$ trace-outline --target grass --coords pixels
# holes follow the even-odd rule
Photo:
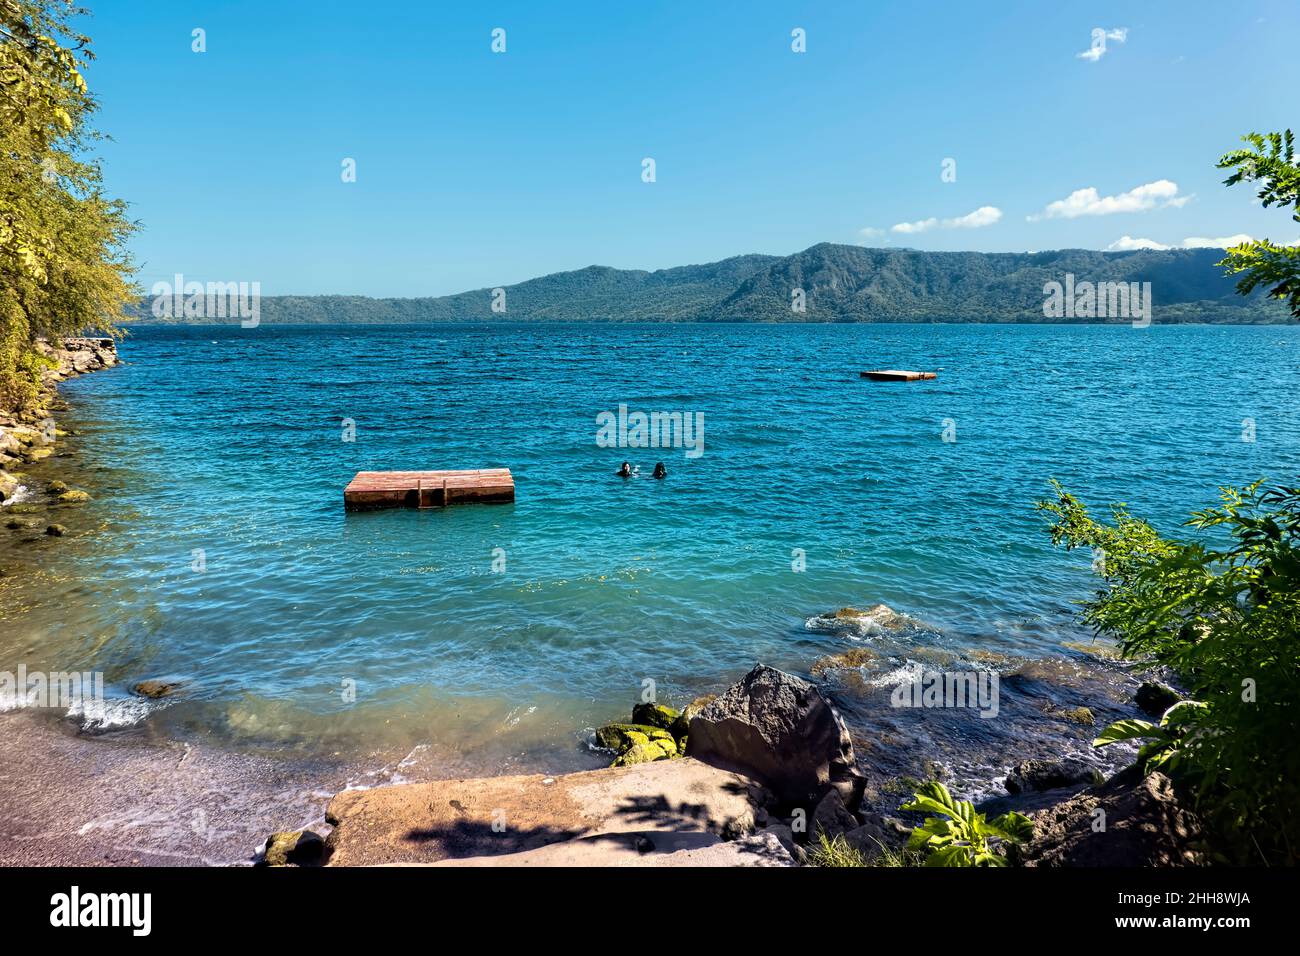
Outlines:
[[[861,850],[849,845],[841,834],[832,839],[819,830],[816,843],[809,848],[807,862],[809,866],[822,867],[909,867],[920,866],[925,858],[920,852],[903,848],[895,849],[876,841],[880,851],[877,855],[869,856]]]

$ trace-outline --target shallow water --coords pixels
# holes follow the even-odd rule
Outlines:
[[[458,771],[595,765],[583,745],[591,726],[624,715],[648,678],[670,702],[720,689],[758,660],[806,674],[817,657],[864,645],[880,655],[863,673],[822,677],[852,723],[867,762],[893,773],[933,757],[971,779],[1028,749],[1085,748],[1093,730],[1046,718],[1051,707],[1094,706],[1099,720],[1125,711],[1131,676],[1061,644],[1089,638],[1073,622],[1071,604],[1090,591],[1089,556],[1053,550],[1032,507],[1052,476],[1096,504],[1121,499],[1168,532],[1224,485],[1300,471],[1300,329],[1292,327],[840,326],[553,326],[141,328],[120,347],[126,366],[67,382],[65,423],[79,432],[58,457],[35,469],[93,492],[95,501],[58,518],[74,532],[61,540],[11,534],[0,545],[0,669],[104,670],[110,696],[126,698],[134,681],[162,676],[187,681],[186,693],[161,705],[122,704],[113,724],[143,723],[145,733],[311,756],[427,749]],[[504,467],[515,472],[516,504],[345,515],[340,491],[358,469]],[[965,667],[977,651],[1004,673],[1002,718],[889,710],[871,678],[940,650]],[[597,447],[597,415],[619,407],[704,414],[704,452]],[[856,634],[807,626],[819,612],[882,601],[928,625],[902,634]],[[938,370],[938,381],[883,385],[859,379],[858,370],[877,366]],[[623,482],[613,472],[626,457],[642,475]],[[647,477],[657,459],[668,465],[666,482]],[[1242,441],[1243,419],[1255,421],[1256,441]],[[356,422],[355,442],[342,441],[344,418]],[[806,571],[791,570],[796,548],[806,553]]]

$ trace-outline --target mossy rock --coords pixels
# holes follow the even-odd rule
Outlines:
[[[643,724],[669,730],[680,716],[680,712],[673,708],[657,703],[641,703],[634,706],[632,713],[632,723],[637,724]]]
[[[70,486],[60,480],[55,480],[50,482],[47,488],[47,493],[53,496],[59,495],[70,490]]]
[[[1091,709],[1085,706],[1059,711],[1056,714],[1063,719],[1082,725],[1090,726],[1096,724],[1096,719]]]
[[[5,506],[5,512],[11,515],[32,514],[44,513],[48,510],[46,506],[29,502],[20,502]]]
[[[611,767],[629,766],[642,763],[675,758],[679,756],[676,743],[670,738],[666,739],[659,738],[641,743],[637,743],[622,753],[611,763]]]
[[[324,841],[319,835],[309,830],[273,833],[266,841],[266,847],[260,865],[278,867],[292,865],[307,866],[320,864],[324,853]]]
[[[51,524],[45,528],[45,535],[53,537],[59,537],[64,536],[67,532],[67,528],[60,524]]]
[[[91,500],[91,495],[83,490],[74,490],[66,491],[58,495],[57,499],[60,503],[69,504],[77,504],[86,502]]]
[[[686,754],[688,743],[688,735],[682,735],[677,742],[678,751],[677,752],[679,756],[685,756]]]
[[[132,688],[133,692],[140,696],[150,699],[159,699],[174,695],[184,687],[184,682],[151,679],[139,682]]]
[[[854,647],[840,653],[819,658],[810,668],[810,672],[813,676],[820,677],[830,671],[842,669],[855,669],[874,664],[880,656],[871,648],[860,648]]]
[[[638,743],[646,743],[656,739],[672,740],[671,733],[661,728],[642,724],[620,723],[611,723],[601,727],[595,732],[596,743],[601,747],[621,752]]]

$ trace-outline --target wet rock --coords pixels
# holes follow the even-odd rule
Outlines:
[[[66,491],[58,495],[57,499],[60,503],[67,504],[76,504],[85,502],[91,500],[91,495],[83,490],[74,490]]]
[[[598,728],[595,733],[596,744],[603,748],[618,751],[637,743],[656,738],[671,738],[671,734],[661,728],[639,723],[611,723]]]
[[[794,806],[816,806],[831,788],[838,790],[846,807],[851,810],[859,804],[865,780],[857,769],[851,738],[840,716],[812,683],[760,663],[690,721],[689,756],[756,778],[773,791],[782,802]]]
[[[1182,699],[1181,695],[1172,688],[1165,684],[1157,681],[1144,681],[1138,689],[1135,695],[1135,702],[1139,709],[1151,716],[1161,716],[1170,707]]]
[[[640,703],[634,706],[632,713],[632,723],[637,724],[642,724],[669,730],[680,715],[678,711],[668,706],[656,703]]]
[[[1101,783],[1104,777],[1097,768],[1081,760],[1068,759],[1057,761],[1033,759],[1018,764],[1007,776],[1005,786],[1009,793],[1038,792],[1073,786],[1079,784],[1093,785]]]
[[[1204,836],[1198,817],[1181,802],[1170,779],[1159,771],[1144,777],[1132,767],[1101,786],[1084,791],[1052,807],[1030,814],[1036,829],[1029,844],[1013,849],[1013,859],[1027,866],[1076,866],[1159,867],[1201,865],[1204,861],[1198,847]],[[1104,819],[1104,831],[1094,828]]]
[[[1091,709],[1085,706],[1075,708],[1058,710],[1054,712],[1056,716],[1068,721],[1082,725],[1089,726],[1095,724],[1096,719]]]
[[[18,479],[8,472],[0,471],[0,502],[6,501],[15,495],[20,485]]]
[[[184,682],[174,682],[152,679],[139,682],[132,688],[133,692],[140,696],[152,699],[158,699],[171,696],[180,691],[184,687]]]
[[[60,524],[49,524],[45,530],[45,535],[53,537],[63,537],[67,532],[67,528]]]
[[[873,650],[869,648],[851,648],[843,652],[832,655],[824,656],[815,661],[809,670],[814,677],[820,677],[833,670],[848,669],[856,669],[873,664],[879,660],[879,655]]]
[[[47,488],[47,493],[52,496],[57,496],[72,489],[64,482],[60,480],[55,480],[50,482]]]
[[[635,742],[617,756],[610,766],[615,767],[620,767],[679,757],[676,742],[669,737],[665,739],[647,739]]]
[[[318,834],[309,830],[273,833],[267,840],[263,855],[258,865],[277,867],[293,865],[302,866],[320,865],[324,859],[325,842]]]

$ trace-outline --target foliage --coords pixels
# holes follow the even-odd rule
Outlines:
[[[861,850],[849,845],[842,835],[838,835],[831,839],[823,832],[819,830],[817,843],[808,850],[808,865],[820,867],[864,867],[870,865],[868,858]]]
[[[134,226],[126,217],[125,205],[104,195],[99,162],[87,152],[99,136],[90,124],[97,105],[88,91],[82,71],[92,57],[88,38],[75,31],[71,21],[85,13],[60,0],[0,0],[0,406],[21,405],[33,399],[44,361],[34,346],[35,340],[96,329],[110,334],[125,305],[140,293],[130,282],[131,262],[123,247]]]
[[[932,780],[921,787],[910,802],[901,806],[903,810],[935,813],[912,831],[908,846],[909,850],[928,850],[924,865],[932,867],[1006,866],[1006,858],[995,850],[1000,842],[1021,843],[1032,837],[1033,823],[1022,814],[1012,811],[988,821],[985,814],[977,813],[969,801],[956,800],[942,783]]]
[[[1052,518],[1052,540],[1069,548],[1100,548],[1102,560],[1093,562],[1105,585],[1084,606],[1083,620],[1101,634],[1117,640],[1125,658],[1166,666],[1179,675],[1194,700],[1170,709],[1157,727],[1143,721],[1122,721],[1104,730],[1097,742],[1102,745],[1124,739],[1147,739],[1139,758],[1145,766],[1166,769],[1191,788],[1200,810],[1239,859],[1294,862],[1300,842],[1300,824],[1290,809],[1300,795],[1300,749],[1294,745],[1300,722],[1300,487],[1264,487],[1260,481],[1243,490],[1223,488],[1220,506],[1194,512],[1187,525],[1209,540],[1169,541],[1118,505],[1112,508],[1110,525],[1095,520],[1084,505],[1054,482],[1057,498],[1037,505]]]
[[[1229,187],[1244,182],[1260,183],[1257,195],[1264,207],[1276,205],[1294,207],[1292,220],[1300,224],[1300,158],[1296,153],[1293,133],[1289,129],[1281,133],[1250,133],[1242,138],[1250,147],[1226,153],[1217,164],[1219,168],[1236,170],[1223,182]],[[1285,301],[1292,315],[1300,319],[1300,245],[1282,246],[1264,240],[1242,244],[1229,249],[1221,264],[1229,275],[1243,274],[1237,285],[1240,294],[1246,295],[1261,287],[1268,287],[1268,297]]]

